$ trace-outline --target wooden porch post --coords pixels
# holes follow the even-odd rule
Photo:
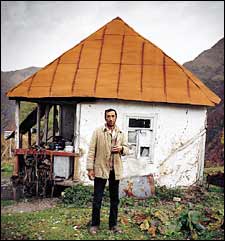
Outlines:
[[[75,118],[73,119],[75,119],[74,128],[74,134],[75,138],[74,143],[74,147],[75,153],[79,153],[80,137],[80,121],[81,109],[81,105],[79,102],[76,106]]]
[[[75,152],[74,161],[74,167],[73,180],[75,181],[79,181],[80,177],[79,177],[80,159],[80,152],[79,148],[80,144],[80,127],[81,109],[81,104],[79,103],[77,103],[75,112],[74,113],[75,117],[74,118],[74,138],[75,136],[74,143],[74,148]]]
[[[63,106],[59,105],[59,128],[58,126],[59,130],[59,136],[62,136],[62,107]]]
[[[32,137],[31,133],[31,129],[29,129],[28,132],[28,148],[31,147],[31,141]]]
[[[18,149],[21,147],[20,138],[19,127],[20,119],[19,121],[20,106],[20,101],[18,100],[16,100],[16,104],[15,117],[16,130],[15,131],[15,143],[16,149]]]
[[[50,106],[51,105],[47,104],[45,110],[45,115],[44,130],[44,140],[45,144],[47,144],[48,134],[48,124],[49,116]]]
[[[57,120],[57,113],[58,115],[57,110],[57,105],[54,105],[53,108],[53,139],[55,137],[56,133],[57,131],[58,133],[58,128],[57,123],[58,125]]]
[[[38,103],[37,106],[37,130],[36,145],[38,145],[39,147],[40,143],[40,103]]]
[[[20,121],[19,121],[20,105],[20,101],[16,100],[16,104],[15,117],[16,130],[15,131],[15,145],[16,149],[19,149],[20,147],[20,140],[19,125]],[[13,175],[18,175],[19,169],[19,159],[18,155],[15,155],[15,159],[13,171]]]

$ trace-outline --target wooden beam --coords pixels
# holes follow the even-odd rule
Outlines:
[[[13,172],[13,176],[18,176],[19,174],[19,156],[17,155],[15,155],[15,158]]]
[[[59,105],[59,135],[62,136],[62,113],[63,115],[62,110],[62,105]]]
[[[58,114],[57,105],[54,105],[53,108],[53,137],[55,137],[57,131],[58,132],[59,131],[58,124],[57,116]]]
[[[23,146],[23,134],[21,133],[19,133],[19,147],[22,148]]]
[[[20,142],[19,129],[20,119],[19,121],[20,106],[20,101],[18,100],[16,100],[16,104],[15,117],[16,130],[15,131],[15,141],[16,149],[19,149],[20,147]]]
[[[39,147],[40,143],[40,103],[38,103],[37,106],[37,130],[36,145],[38,145]]]
[[[47,144],[48,134],[48,124],[49,116],[50,106],[51,105],[47,104],[45,110],[44,126],[44,133],[43,137],[45,144]]]
[[[76,106],[75,116],[74,121],[75,119],[74,124],[74,136],[75,138],[74,143],[74,147],[75,153],[79,153],[80,139],[80,126],[81,110],[81,105],[79,102]]]
[[[28,132],[28,149],[31,145],[31,137],[32,137],[31,133],[31,129],[29,129]]]
[[[79,161],[80,157],[78,156],[74,156],[74,168],[73,177],[73,181],[80,181],[80,177],[79,173],[80,167],[80,162],[79,164],[80,159]]]

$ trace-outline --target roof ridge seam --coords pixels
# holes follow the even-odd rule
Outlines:
[[[79,54],[77,65],[74,75],[73,81],[72,84],[71,92],[73,93],[76,80],[79,67],[80,64],[81,54],[83,50],[84,44],[82,44],[81,47]]]
[[[99,73],[100,66],[101,62],[102,55],[102,51],[104,44],[105,33],[107,28],[107,25],[105,25],[105,28],[104,28],[102,37],[101,42],[100,54],[99,55],[98,64],[97,68],[95,81],[94,84],[94,93],[96,93],[97,84]]]
[[[32,75],[31,79],[30,84],[27,90],[27,95],[29,96],[30,91],[32,83],[33,83],[34,77],[37,75],[37,71],[36,73]]]
[[[202,93],[203,93],[210,102],[215,103],[215,101],[211,100],[211,98],[204,92],[206,91],[203,91],[201,87],[194,81],[195,80],[191,78],[189,74],[185,71],[184,67],[183,67],[179,65],[178,65],[189,79],[191,82],[192,80],[192,82],[201,92]],[[207,85],[206,87],[208,88]]]
[[[120,56],[119,69],[118,74],[117,89],[117,95],[118,97],[119,89],[120,82],[121,70],[123,56],[124,40],[125,38],[125,31],[124,34],[122,38],[121,51]]]
[[[193,80],[187,72],[186,73],[185,67],[182,66],[169,56],[167,54],[166,56],[172,60],[184,73],[190,81],[192,81],[197,88],[198,86],[198,88],[206,97],[210,102],[215,103],[214,101],[210,99],[210,98],[194,80],[194,78]],[[187,92],[190,92],[190,88],[189,91]],[[190,95],[191,97],[191,92]]]
[[[189,101],[191,101],[191,97],[190,88],[190,79],[188,75],[187,77],[187,89]]]
[[[167,100],[167,89],[166,74],[166,66],[165,59],[165,55],[163,55],[163,79],[164,83],[163,81],[164,85],[164,91],[166,102]]]
[[[33,77],[33,75],[37,74],[37,73],[39,70],[38,71],[34,73],[26,78],[22,80],[17,84],[13,87],[11,88],[7,91],[6,90],[6,95],[7,95],[15,89],[21,85],[25,82],[29,80],[28,79]]]
[[[61,58],[60,56],[57,60],[55,69],[53,73],[51,83],[50,82],[49,94],[51,97],[52,93],[52,87],[55,77],[56,72],[59,64],[59,62]]]
[[[144,65],[143,67],[144,59],[144,49],[145,43],[143,40],[141,51],[141,75],[140,84],[141,94],[143,91],[143,69]]]

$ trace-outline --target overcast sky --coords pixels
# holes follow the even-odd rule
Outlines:
[[[1,1],[1,71],[17,70],[33,66],[38,67],[43,67],[74,46],[107,23],[118,16],[120,17],[137,32],[149,40],[161,49],[168,55],[180,64],[192,60],[196,57],[203,51],[210,48],[224,36],[224,1],[128,1],[64,1]]]

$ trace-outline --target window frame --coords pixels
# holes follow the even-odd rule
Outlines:
[[[149,160],[148,159],[149,164],[153,164],[154,156],[154,148],[155,142],[156,128],[157,114],[126,114],[126,130],[127,136],[128,146],[131,146],[132,145],[136,147],[135,154],[136,155],[134,155],[136,159],[148,158]],[[149,156],[145,157],[141,157],[141,153],[137,153],[141,151],[141,147],[137,142],[137,138],[135,143],[133,142],[129,142],[129,140],[128,135],[129,131],[148,131],[152,132],[152,137],[148,147],[149,147]],[[145,119],[150,120],[150,126],[149,128],[137,127],[129,127],[129,119]]]

